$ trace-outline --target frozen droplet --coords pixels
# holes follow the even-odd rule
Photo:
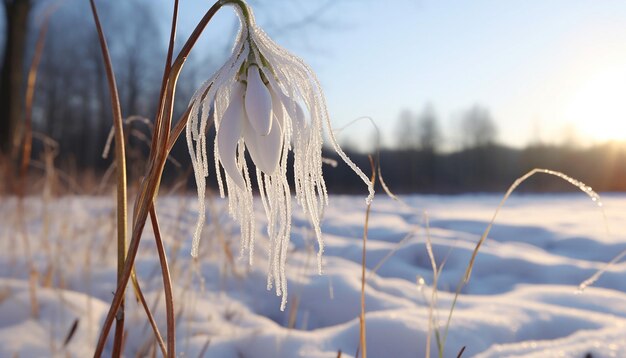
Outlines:
[[[422,291],[425,285],[425,279],[421,276],[417,276],[416,282],[417,286],[417,289],[420,291]]]

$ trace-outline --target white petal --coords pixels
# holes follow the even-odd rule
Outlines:
[[[267,136],[263,136],[257,135],[249,123],[244,124],[244,141],[256,166],[263,172],[268,175],[274,174],[279,165],[283,144],[283,135],[280,123],[275,118],[271,131]]]
[[[270,87],[270,91],[272,102],[272,108],[273,114],[275,118],[283,129],[285,128],[284,124],[285,116],[285,111],[283,107],[283,104],[280,98],[280,97],[272,87]]]
[[[237,166],[236,157],[237,146],[242,134],[242,128],[245,121],[245,114],[243,106],[243,85],[233,91],[229,105],[224,114],[221,120],[216,140],[219,153],[220,161],[227,175],[241,188],[245,188],[244,180],[240,170]]]
[[[283,119],[286,114],[294,121],[292,123],[295,128],[299,128],[303,131],[309,125],[304,111],[298,101],[295,101],[284,93],[280,88],[277,89],[278,85],[272,80],[270,79],[272,100],[274,113],[280,118],[277,113],[282,113]],[[274,109],[278,105],[274,103],[284,104],[283,106],[279,106],[279,110]],[[280,124],[284,127],[284,122],[280,121]]]
[[[257,138],[259,137],[254,130],[249,122],[246,119],[243,126],[243,132],[244,142],[249,153],[252,159],[255,164],[260,170],[266,166],[261,162],[262,158],[259,154],[259,146]]]
[[[260,75],[258,66],[252,65],[248,67],[247,78],[247,86],[245,98],[245,109],[249,120],[253,128],[258,135],[267,135],[270,133],[272,124],[272,101],[270,93],[268,89],[263,82]]]

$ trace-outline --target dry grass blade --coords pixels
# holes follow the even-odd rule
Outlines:
[[[404,244],[414,237],[418,229],[414,229],[405,235],[403,239],[398,242],[382,259],[380,259],[378,263],[369,271],[367,279],[369,280],[383,265],[387,261],[400,249],[402,248]]]
[[[588,279],[584,281],[579,285],[578,290],[579,294],[583,291],[589,286],[593,284],[612,266],[623,259],[626,255],[626,250],[621,252],[599,270],[595,273]]]
[[[426,357],[429,358],[430,356],[431,342],[433,327],[437,330],[436,333],[437,342],[439,349],[440,355],[443,353],[443,348],[441,344],[438,326],[435,321],[434,313],[436,309],[437,298],[437,289],[440,269],[438,269],[432,245],[432,240],[430,234],[430,230],[429,221],[427,213],[424,213],[425,228],[426,236],[426,246],[427,252],[433,271],[433,281],[431,291],[432,290],[429,308],[429,317],[427,338],[426,345]]]
[[[198,358],[200,358],[204,357],[205,354],[209,346],[210,346],[211,340],[209,337],[203,346],[199,354],[198,353]]]
[[[120,104],[119,96],[107,44],[97,11],[94,0],[90,0],[90,3],[97,31],[103,59],[105,64],[105,68],[112,109],[115,132],[115,153],[117,181],[117,272],[118,285],[121,280],[124,269],[124,263],[126,259],[127,215],[127,192],[126,171],[125,142],[123,130],[123,121]],[[124,313],[123,296],[120,304],[116,310],[116,329],[113,350],[113,356],[120,356],[122,351],[124,330]]]
[[[481,246],[486,239],[492,227],[499,212],[507,200],[516,188],[529,178],[536,174],[541,173],[555,176],[564,180],[578,188],[586,194],[601,208],[605,221],[605,227],[606,225],[606,218],[599,195],[593,191],[593,189],[585,184],[560,172],[547,169],[536,168],[514,181],[507,191],[495,211],[490,222],[473,251],[471,258],[464,277],[464,282],[469,281],[476,256]]]
[[[493,215],[487,227],[476,245],[471,257],[464,276],[460,283],[457,286],[448,317],[443,338],[443,346],[445,344],[453,312],[455,308],[459,296],[462,289],[468,282],[471,276],[472,270],[479,250],[486,239],[502,207],[513,192],[524,182],[536,174],[545,174],[557,177],[567,182],[576,187],[589,196],[593,202],[597,204],[601,211],[604,219],[605,229],[609,235],[608,222],[599,195],[589,186],[580,181],[573,178],[561,172],[540,168],[536,168],[515,180],[509,188],[500,202]]]
[[[360,324],[360,350],[362,358],[367,358],[367,356],[365,310],[365,295],[366,273],[366,247],[371,209],[371,202],[367,204],[363,236],[362,260],[361,295],[361,310],[359,318]],[[368,156],[372,170],[372,174],[370,180],[373,187],[376,183],[377,166],[371,155]]]
[[[175,324],[174,309],[173,292],[169,268],[167,259],[156,212],[153,204],[150,210],[150,216],[159,258],[163,281],[166,310],[167,332],[167,350],[169,357],[174,357],[176,352],[175,347]]]
[[[29,164],[32,151],[32,111],[38,71],[39,66],[42,56],[46,37],[51,17],[61,4],[61,1],[56,1],[48,5],[44,12],[43,19],[36,42],[34,55],[28,72],[27,81],[27,85],[25,97],[25,126],[22,153],[22,158],[20,172],[20,195],[24,194],[25,177]]]
[[[150,209],[153,205],[153,200],[156,196],[168,153],[169,131],[171,124],[171,115],[173,107],[173,100],[175,93],[175,85],[183,65],[191,50],[208,23],[219,9],[224,5],[228,3],[238,4],[244,12],[248,11],[241,3],[235,0],[224,0],[216,3],[209,9],[194,30],[176,58],[169,72],[166,91],[162,95],[155,123],[155,145],[151,150],[151,155],[148,167],[148,171],[135,203],[135,208],[133,218],[133,228],[127,256],[124,266],[123,273],[111,305],[104,322],[94,355],[98,358],[102,354],[107,337],[117,312],[123,301],[125,290],[131,275],[132,269],[138,250],[141,237]],[[157,132],[162,131],[162,135]]]
[[[160,112],[164,104],[165,94],[169,80],[172,62],[177,26],[179,4],[179,0],[175,0],[174,4],[168,49],[163,74],[161,88],[160,87],[159,104],[157,110]],[[160,132],[162,116],[157,116],[155,120],[155,129],[153,134],[151,147],[156,148],[160,140],[161,130]],[[150,158],[151,161],[155,159],[156,151],[151,151]]]
[[[144,309],[148,319],[150,325],[154,333],[154,337],[164,357],[168,356],[167,355],[167,350],[161,334],[158,327],[145,298],[142,291],[136,276],[133,269],[131,277],[136,296],[138,300]]]
[[[300,301],[300,296],[296,295],[293,299],[291,303],[289,311],[288,318],[287,328],[290,329],[294,329],[296,323]]]
[[[65,340],[63,346],[66,347],[74,336],[74,335],[77,330],[79,323],[79,319],[75,319],[72,325],[69,330]]]
[[[39,313],[39,305],[37,299],[37,286],[38,272],[32,260],[32,256],[25,220],[23,200],[26,193],[26,176],[30,163],[32,148],[33,133],[32,128],[32,111],[38,71],[39,65],[41,60],[50,19],[52,15],[57,9],[61,2],[55,2],[48,5],[44,12],[43,19],[37,39],[33,58],[28,72],[25,99],[25,120],[24,136],[22,144],[22,155],[19,175],[20,175],[18,190],[18,194],[19,200],[18,207],[21,231],[30,272],[29,291],[31,306],[31,313],[33,317],[37,317]]]
[[[173,129],[169,139],[167,147],[167,151],[170,152],[175,144],[177,140],[186,126],[191,112],[191,106],[189,106],[178,121]]]

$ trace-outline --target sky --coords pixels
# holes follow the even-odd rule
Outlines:
[[[463,112],[476,104],[488,108],[498,128],[498,142],[518,148],[535,141],[557,144],[575,140],[585,145],[610,140],[626,140],[626,59],[626,2],[554,0],[548,1],[433,1],[399,0],[394,2],[369,0],[335,0],[333,6],[321,12],[318,23],[290,33],[278,32],[277,42],[307,61],[316,72],[324,88],[334,128],[339,128],[362,116],[370,116],[381,130],[385,144],[392,147],[398,115],[405,108],[419,113],[428,102],[433,105],[440,121],[446,148],[453,149],[460,133],[459,124]],[[256,9],[258,23],[271,34],[279,28],[323,7],[329,1],[267,1]],[[221,44],[220,50],[232,43],[233,11],[220,12],[199,44],[198,52],[211,51],[214,44]],[[181,3],[181,34],[188,33],[210,4],[198,1]],[[366,148],[372,139],[373,127],[364,120],[342,131],[342,140]],[[161,14],[165,20],[170,10],[169,0],[159,0],[163,7]]]

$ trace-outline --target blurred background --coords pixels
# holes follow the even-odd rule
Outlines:
[[[332,123],[346,152],[363,168],[369,168],[368,154],[380,154],[383,178],[395,192],[446,193],[503,191],[517,178],[536,166],[561,171],[583,181],[598,191],[626,191],[626,37],[626,2],[538,1],[531,2],[398,0],[392,3],[372,0],[250,0],[259,24],[280,44],[306,60],[316,72],[325,90]],[[35,86],[32,117],[34,135],[31,170],[35,178],[52,165],[67,176],[58,183],[91,194],[107,183],[111,160],[101,156],[113,122],[101,53],[87,0],[2,0],[0,19],[0,145],[3,155],[3,191],[11,191],[24,134],[26,84],[40,32],[49,19]],[[144,171],[152,122],[156,109],[171,19],[171,0],[130,0],[126,1],[97,1],[111,52],[125,118],[135,118],[128,122],[130,174],[136,180]],[[181,114],[193,93],[228,57],[238,26],[233,10],[220,11],[190,56],[178,84],[176,110]],[[177,45],[179,49],[211,3],[200,1],[182,1]],[[329,191],[348,193],[363,192],[349,169],[340,162],[337,168],[325,167]],[[186,142],[180,139],[167,170],[167,184],[190,174]],[[520,190],[537,191],[572,190],[556,179],[540,178],[524,185]],[[35,179],[30,190],[38,190]]]

